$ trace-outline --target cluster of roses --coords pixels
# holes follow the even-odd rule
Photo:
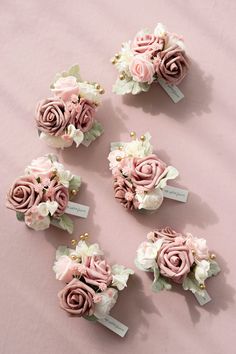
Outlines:
[[[168,166],[155,155],[152,152],[153,148],[150,143],[151,135],[147,132],[138,139],[137,140],[135,133],[131,132],[132,141],[127,143],[121,143],[110,152],[108,159],[110,162],[110,168],[114,177],[114,186],[115,198],[126,208],[131,210],[136,209],[155,210],[159,208],[163,201],[163,189],[169,179],[174,179],[178,176],[178,172],[173,166]]]
[[[134,273],[132,270],[121,265],[114,265],[111,267],[107,262],[103,255],[103,251],[99,248],[98,244],[93,244],[89,245],[82,239],[88,236],[86,234],[82,236],[75,249],[71,249],[63,246],[59,247],[56,253],[56,260],[53,267],[57,279],[67,284],[58,294],[61,308],[70,314],[95,320],[106,317],[116,302],[118,297],[118,290],[122,290],[126,287],[129,276]]]
[[[123,43],[120,53],[116,54],[112,61],[118,70],[120,75],[113,88],[113,91],[118,94],[122,94],[131,93],[136,94],[142,91],[147,91],[149,88],[151,83],[157,81],[158,79],[162,79],[168,84],[178,84],[183,80],[189,69],[189,60],[186,54],[183,39],[177,34],[168,32],[164,26],[159,22],[154,31],[145,30],[139,31],[133,41]]]
[[[39,133],[41,139],[45,140],[48,145],[58,148],[63,148],[71,146],[75,142],[77,148],[81,143],[86,146],[102,134],[102,126],[94,118],[96,109],[100,102],[100,97],[104,90],[96,83],[90,83],[81,80],[78,65],[72,67],[69,71],[61,74],[57,74],[55,81],[51,86],[51,90],[54,96],[43,100],[38,103],[36,110],[36,122]]]
[[[198,295],[204,297],[205,291],[205,280],[210,277],[219,273],[220,269],[215,259],[215,254],[210,254],[205,239],[194,237],[191,233],[181,234],[168,227],[148,233],[147,237],[148,241],[142,242],[137,251],[136,266],[141,270],[154,272],[153,291],[159,291],[163,289],[170,289],[171,285],[168,281],[168,279],[176,283],[181,284],[185,290],[189,290]]]
[[[25,222],[27,226],[35,230],[45,230],[52,224],[56,225],[70,232],[72,232],[71,222],[73,224],[69,217],[64,214],[69,201],[78,191],[81,184],[81,178],[72,174],[70,171],[64,169],[64,166],[57,161],[57,156],[50,154],[38,158],[32,161],[30,165],[25,170],[25,174],[17,179],[10,188],[7,195],[7,207],[15,211],[18,219]]]

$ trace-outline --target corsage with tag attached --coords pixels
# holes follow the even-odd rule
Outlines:
[[[109,166],[112,172],[114,179],[113,185],[115,198],[126,208],[130,210],[136,209],[138,210],[155,211],[161,206],[164,197],[186,202],[187,198],[187,192],[178,188],[167,186],[167,181],[171,179],[175,179],[179,174],[175,167],[167,166],[167,164],[159,159],[157,155],[153,153],[153,148],[150,143],[151,135],[147,132],[138,139],[135,132],[131,132],[131,141],[126,143],[122,142],[117,142],[111,143],[111,151],[108,156]],[[179,198],[182,192],[183,199]]]
[[[54,81],[51,85],[52,96],[42,100],[38,103],[36,110],[36,123],[40,139],[44,140],[49,145],[56,148],[61,148],[70,147],[74,142],[77,148],[81,144],[87,146],[103,133],[103,129],[101,125],[95,118],[95,114],[101,100],[101,95],[105,91],[97,82],[88,82],[81,79],[79,67],[80,66],[76,65],[71,67],[68,71],[57,74]]]
[[[205,239],[196,237],[189,233],[183,234],[175,231],[169,227],[156,230],[147,234],[147,240],[140,244],[137,250],[137,254],[135,262],[136,266],[140,269],[147,272],[153,272],[154,276],[154,280],[152,286],[152,290],[157,292],[166,289],[171,289],[171,281],[178,284],[181,284],[184,290],[190,290],[195,296],[200,304],[203,305],[211,300],[210,296],[207,292],[205,283],[207,279],[219,273],[221,269],[215,259],[217,257],[212,253],[210,253]]]
[[[8,192],[6,205],[9,209],[14,210],[19,221],[24,221],[27,226],[37,231],[49,228],[51,224],[56,226],[71,233],[73,232],[73,221],[65,214],[70,214],[85,217],[87,216],[75,212],[76,209],[86,208],[86,214],[89,208],[70,201],[78,193],[81,183],[81,177],[73,175],[69,170],[65,170],[64,166],[58,162],[57,157],[51,153],[33,160],[25,170],[23,175],[15,180]]]
[[[90,320],[97,321],[101,323],[118,334],[124,336],[128,328],[108,315],[118,299],[118,293],[126,287],[129,275],[134,274],[133,270],[117,264],[111,266],[107,261],[103,253],[98,244],[87,244],[88,232],[80,236],[79,242],[75,239],[71,241],[73,249],[65,246],[61,246],[57,249],[56,258],[53,269],[56,274],[56,278],[66,284],[65,286],[58,294],[59,301],[61,308],[71,315],[81,317]]]
[[[146,29],[139,31],[136,35],[133,41],[129,41],[122,44],[121,50],[112,58],[112,62],[119,72],[119,77],[113,87],[113,92],[122,95],[130,93],[137,94],[143,91],[148,91],[152,82],[159,82],[166,92],[170,94],[166,89],[170,85],[178,85],[186,75],[189,69],[189,59],[186,53],[183,38],[177,34],[168,32],[162,24],[158,23],[154,31]],[[176,88],[169,87],[169,91]]]

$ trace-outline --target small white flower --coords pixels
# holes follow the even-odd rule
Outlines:
[[[146,156],[152,153],[153,148],[151,144],[150,143],[151,136],[148,132],[144,134],[145,140],[143,141],[136,139],[128,143],[124,143],[123,150],[126,156],[136,157],[140,157],[141,158]]]
[[[108,159],[110,163],[109,166],[110,169],[112,170],[119,165],[120,161],[117,161],[116,157],[121,157],[121,158],[125,157],[125,155],[124,151],[120,150],[114,150],[110,152],[108,156]]]
[[[38,203],[37,210],[40,215],[45,217],[46,216],[50,213],[51,217],[54,214],[58,207],[58,203],[55,201],[45,201],[47,202],[43,202],[39,204]]]
[[[154,210],[158,209],[161,205],[163,201],[163,193],[161,189],[159,188],[157,188],[152,191],[148,192],[141,192],[136,193],[136,198],[139,202],[139,209]]]
[[[129,66],[133,58],[133,53],[131,49],[131,41],[123,43],[120,53],[120,56],[119,60],[116,61],[115,66],[119,72],[125,72],[128,76],[132,76],[130,74]]]
[[[40,135],[40,139],[44,140],[46,144],[55,148],[61,148],[61,149],[69,147],[73,144],[73,139],[68,139],[66,140],[61,137],[63,136],[52,136],[43,132],[41,132]]]
[[[163,241],[164,240],[160,239],[159,240],[153,243],[154,242],[146,241],[142,242],[137,250],[137,254],[135,263],[138,267],[139,268],[143,270],[148,270],[152,268],[156,265],[156,260],[157,254],[161,247]]]
[[[129,278],[129,275],[135,274],[133,273],[135,272],[131,269],[129,268],[125,268],[123,265],[119,265],[117,264],[112,266],[112,277],[113,275],[112,285],[117,287],[119,289],[117,290],[122,290],[127,286],[127,282]]]
[[[97,104],[100,104],[101,100],[101,96],[99,92],[95,87],[94,85],[88,83],[82,82],[78,82],[78,86],[80,91],[79,90],[79,95],[84,98],[85,98],[90,101]]]
[[[118,290],[117,290],[113,288],[109,288],[104,291],[98,294],[100,295],[99,298],[100,301],[95,303],[94,313],[95,317],[96,317],[99,319],[106,317],[115,304],[117,300],[118,296]]]
[[[162,38],[163,38],[167,35],[167,31],[165,26],[161,23],[160,24],[159,22],[154,30],[154,34],[159,37]]]
[[[91,256],[96,256],[103,255],[103,251],[99,248],[99,245],[95,243],[96,244],[86,245],[88,244],[84,241],[79,241],[74,252],[72,253],[78,257],[83,259],[84,257]]]
[[[203,284],[204,282],[208,277],[208,272],[210,268],[210,264],[209,261],[203,260],[199,261],[201,262],[197,262],[197,264],[194,270],[196,281],[197,279],[198,283]]]
[[[84,139],[84,135],[82,131],[80,129],[76,129],[74,125],[72,124],[70,124],[67,128],[67,135],[71,138],[72,138],[75,143],[76,143],[76,147],[77,147],[81,144]]]

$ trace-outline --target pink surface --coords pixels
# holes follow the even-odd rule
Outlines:
[[[0,6],[1,48],[1,168],[1,237],[0,260],[1,271],[0,354],[125,353],[199,353],[208,354],[235,353],[235,240],[235,167],[234,163],[235,139],[235,30],[236,4],[233,0],[217,1],[125,1],[2,1]],[[168,224],[180,231],[188,231],[207,238],[208,243],[215,252],[223,270],[219,276],[208,281],[207,288],[214,301],[201,309],[192,294],[182,291],[177,286],[173,291],[154,294],[150,291],[151,281],[148,275],[137,270],[127,289],[121,295],[112,315],[130,327],[125,339],[120,338],[103,327],[78,318],[70,318],[58,307],[57,292],[63,286],[56,279],[51,269],[56,247],[61,244],[69,244],[70,237],[66,233],[53,229],[36,233],[17,221],[13,212],[4,208],[5,193],[9,185],[32,159],[53,150],[38,140],[33,117],[36,102],[49,94],[48,86],[55,73],[80,62],[82,74],[85,79],[99,81],[105,88],[104,103],[97,116],[105,126],[105,134],[88,148],[68,149],[59,153],[61,161],[76,174],[80,174],[84,181],[78,201],[91,207],[88,220],[76,219],[76,235],[88,231],[93,242],[98,241],[107,252],[108,260],[132,267],[136,248],[151,228]],[[119,50],[122,41],[131,39],[141,27],[154,27],[158,21],[165,23],[170,30],[184,35],[189,53],[193,60],[190,73],[180,86],[186,98],[175,106],[160,87],[153,86],[149,93],[133,97],[118,97],[110,92],[117,73],[108,60]],[[128,140],[129,130],[134,130],[140,135],[148,129],[152,134],[155,150],[163,160],[177,167],[182,175],[174,185],[189,188],[190,196],[187,205],[166,200],[158,213],[149,216],[128,213],[113,199],[112,180],[106,161],[110,141]]]

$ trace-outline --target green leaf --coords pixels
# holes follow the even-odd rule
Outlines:
[[[25,217],[24,213],[20,212],[16,212],[16,216],[18,221],[24,221]]]
[[[98,320],[96,316],[92,315],[90,316],[83,316],[86,320],[93,321],[94,322]]]
[[[135,258],[134,263],[138,269],[139,269],[146,272],[153,272],[153,271],[152,267],[151,269],[147,269],[143,268],[141,264],[139,263],[137,259],[136,260]]]
[[[160,272],[158,267],[155,267],[154,270],[154,280],[152,284],[152,289],[154,292],[158,292],[165,289],[168,290],[172,289],[171,288],[171,284],[163,278],[160,274]]]
[[[194,273],[191,271],[185,279],[182,285],[184,290],[190,290],[193,294],[197,294],[196,293],[200,296],[204,297],[205,291],[201,289],[200,288],[198,283],[196,279],[195,278]]]
[[[208,272],[208,277],[211,277],[217,275],[221,270],[217,262],[213,260],[211,260],[210,263],[210,268]]]
[[[113,86],[113,92],[117,94],[122,95],[126,94],[131,93],[135,95],[143,91],[145,92],[149,90],[150,86],[148,83],[142,83],[132,80],[132,78],[128,78],[130,79],[125,79],[123,80],[117,79],[114,85]]]
[[[50,86],[50,88],[54,89],[54,83],[61,77],[74,76],[77,80],[78,82],[82,81],[80,74],[80,70],[79,65],[73,65],[68,71],[64,71],[56,74],[54,80]]]
[[[169,165],[163,173],[161,177],[160,175],[160,180],[156,188],[160,188],[163,189],[166,185],[168,180],[173,179],[175,179],[179,174],[178,170],[174,167],[170,166]]]
[[[69,182],[69,189],[71,190],[75,190],[77,191],[81,185],[81,183],[82,181],[80,176],[77,176],[75,174]]]
[[[92,127],[88,132],[84,133],[84,139],[82,143],[83,145],[88,146],[89,146],[92,141],[93,141],[102,134],[104,130],[103,129],[102,124],[97,121],[95,121]]]
[[[59,246],[56,251],[56,260],[58,260],[61,256],[65,255],[69,256],[70,254],[70,249],[66,246]]]
[[[66,231],[71,234],[73,233],[73,231],[74,227],[73,222],[71,218],[65,214],[64,214],[58,218],[51,218],[51,224]]]

